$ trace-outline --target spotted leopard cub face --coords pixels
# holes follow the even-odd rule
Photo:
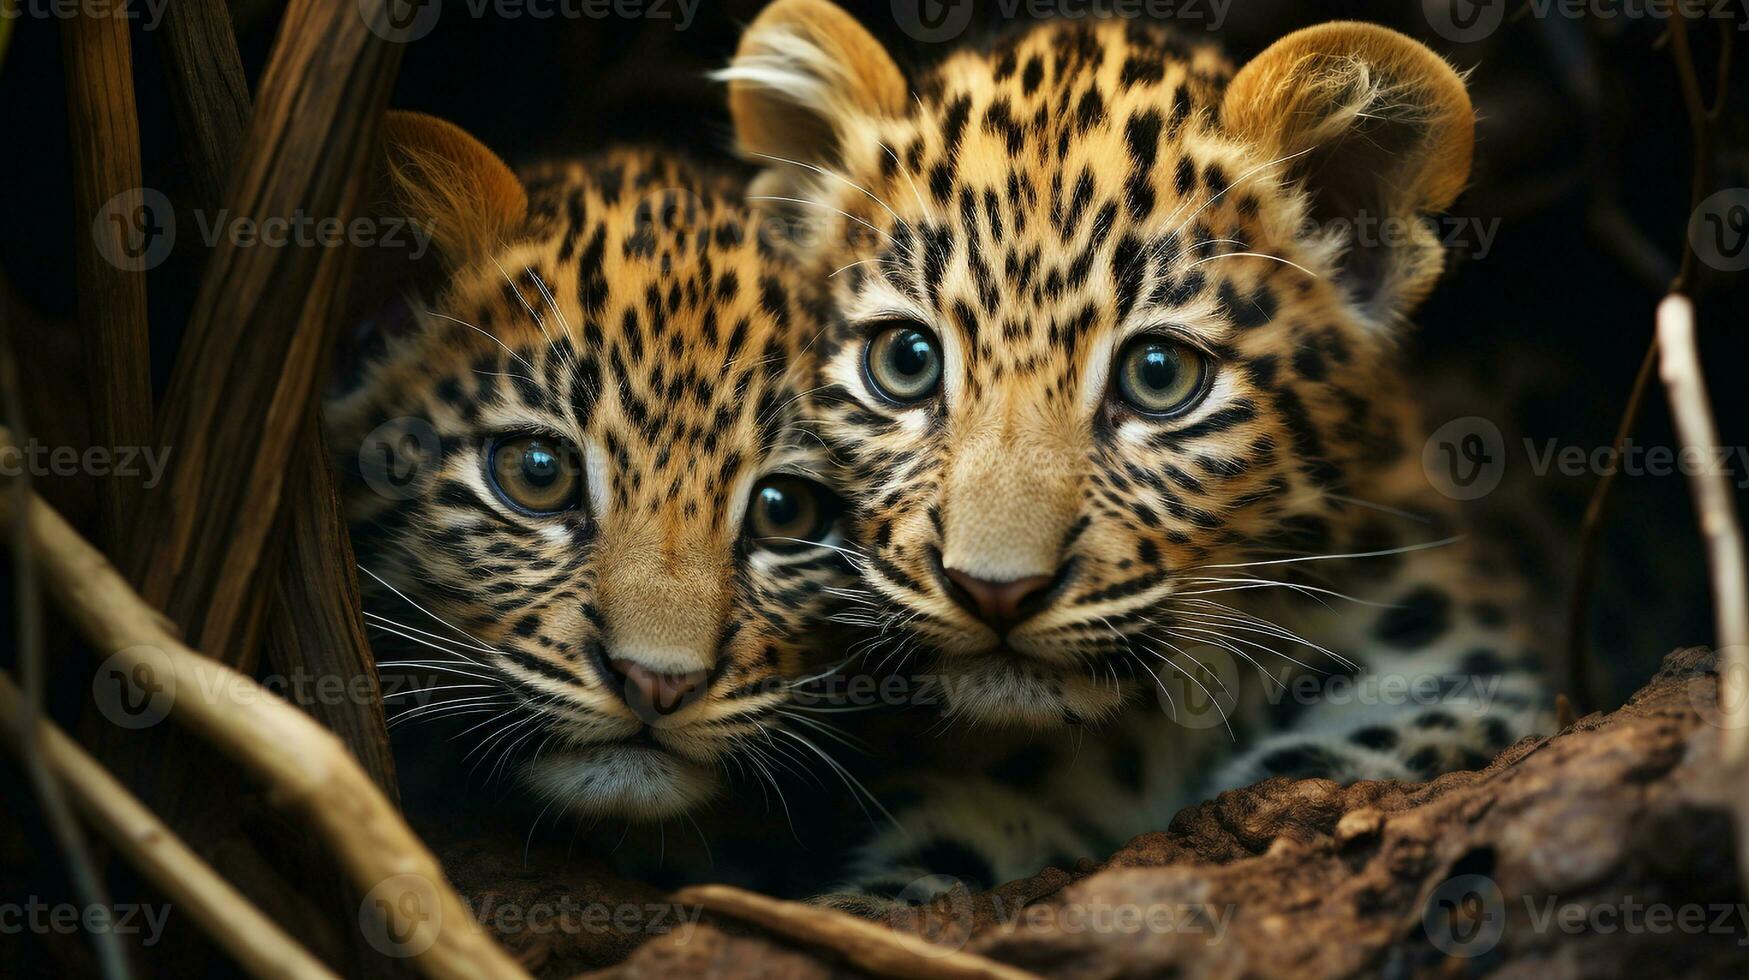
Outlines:
[[[625,152],[535,170],[523,182],[461,130],[427,117],[391,113],[387,139],[396,197],[435,237],[447,266],[445,289],[366,369],[362,382],[327,406],[336,455],[359,476],[347,493],[372,620],[388,640],[412,641],[447,679],[487,692],[461,701],[515,722],[479,729],[527,750],[526,777],[537,791],[579,811],[655,819],[685,811],[713,793],[726,760],[748,739],[769,738],[800,669],[825,590],[851,575],[826,546],[836,537],[836,499],[815,480],[818,441],[803,434],[797,400],[810,328],[791,269],[759,244],[736,187],[653,153]]]
[[[766,166],[757,194],[793,201],[817,225],[805,257],[836,313],[821,360],[828,438],[851,469],[868,581],[939,656],[953,709],[976,717],[1046,726],[1115,710],[1137,669],[1169,657],[1174,603],[1248,558],[1340,551],[1358,526],[1352,501],[1422,503],[1428,488],[1403,450],[1418,424],[1403,391],[1393,350],[1400,322],[1438,278],[1443,256],[1425,215],[1449,206],[1468,175],[1473,130],[1470,105],[1459,76],[1423,45],[1378,26],[1336,22],[1288,35],[1235,74],[1215,49],[1139,21],[1044,23],[982,49],[959,51],[912,81],[850,16],[823,0],[778,0],[752,24],[726,77],[740,147]]]

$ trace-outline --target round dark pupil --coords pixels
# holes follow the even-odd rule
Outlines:
[[[1144,350],[1140,367],[1138,372],[1139,378],[1145,387],[1156,390],[1166,390],[1172,387],[1179,369],[1178,359],[1167,347],[1151,346]]]
[[[893,346],[890,360],[892,368],[900,375],[910,377],[926,373],[933,358],[933,349],[927,337],[918,332],[912,331],[901,335]]]
[[[559,476],[560,466],[557,456],[547,448],[537,444],[527,448],[523,454],[522,467],[524,479],[531,485],[537,487],[545,487],[553,483]]]
[[[772,526],[779,527],[787,526],[797,518],[800,512],[800,503],[795,497],[776,487],[767,487],[761,491],[761,502],[768,521]]]

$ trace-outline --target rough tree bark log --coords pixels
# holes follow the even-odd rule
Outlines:
[[[233,666],[251,669],[258,655],[260,631],[272,593],[262,560],[274,541],[288,468],[315,401],[329,333],[344,292],[349,249],[308,244],[274,248],[226,239],[213,250],[176,364],[160,423],[163,442],[176,448],[163,483],[143,500],[126,564],[146,599],[164,610],[198,649]],[[359,213],[363,176],[403,48],[371,33],[358,5],[301,0],[288,9],[260,87],[262,92],[230,184],[227,207],[235,219],[348,222]],[[220,479],[214,467],[232,469]]]
[[[63,21],[62,38],[67,76],[68,128],[72,145],[78,302],[89,396],[90,445],[110,448],[147,446],[152,430],[153,408],[146,301],[145,260],[164,216],[150,213],[143,184],[128,19],[86,12]],[[128,480],[112,479],[98,481],[100,542],[113,553],[124,532],[135,489]]]
[[[178,124],[183,135],[182,146],[203,205],[211,208],[224,200],[233,162],[250,117],[250,96],[229,14],[223,0],[179,0],[166,6],[162,27],[153,37],[162,40],[167,81]]]
[[[1716,658],[1698,649],[1673,653],[1650,684],[1613,715],[1590,715],[1552,738],[1528,739],[1510,748],[1483,771],[1448,774],[1428,784],[1272,779],[1182,811],[1166,831],[1140,836],[1102,864],[1052,871],[978,895],[957,894],[894,916],[890,924],[1043,976],[1072,978],[1293,976],[1302,977],[1489,975],[1546,979],[1657,975],[1740,977],[1749,974],[1749,939],[1719,755]],[[846,975],[846,964],[834,951],[781,940],[750,926],[705,920],[684,939],[658,936],[597,980],[667,977],[709,969],[724,977],[821,978]]]

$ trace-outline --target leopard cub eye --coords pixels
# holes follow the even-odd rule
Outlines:
[[[1115,366],[1117,393],[1125,404],[1136,411],[1155,418],[1168,419],[1189,411],[1206,396],[1212,384],[1211,360],[1201,351],[1180,341],[1160,335],[1143,335],[1131,340],[1122,348]]]
[[[820,484],[795,475],[775,474],[760,481],[753,490],[747,521],[747,532],[753,539],[780,543],[819,542],[829,536],[842,508],[837,496]]]
[[[540,434],[519,434],[500,438],[491,448],[489,474],[494,490],[511,506],[534,515],[550,515],[577,508],[581,505],[582,478],[579,454],[569,441]]]
[[[897,403],[908,404],[921,401],[933,395],[940,383],[942,375],[942,356],[939,341],[929,329],[917,323],[901,322],[884,328],[873,337],[865,350],[865,369],[870,383],[879,394]]]

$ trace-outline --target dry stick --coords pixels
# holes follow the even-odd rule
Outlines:
[[[1749,745],[1749,706],[1744,695],[1749,679],[1749,574],[1745,567],[1745,546],[1731,484],[1724,470],[1703,468],[1688,477],[1706,550],[1715,616],[1715,646],[1720,655],[1718,691],[1723,759],[1727,775],[1736,782],[1735,792],[1727,794],[1735,801],[1739,874],[1749,883],[1749,789],[1745,761]],[[1662,378],[1669,397],[1679,439],[1684,449],[1697,448],[1703,453],[1721,444],[1711,410],[1696,344],[1694,308],[1689,298],[1673,294],[1665,299],[1658,309],[1657,338],[1662,357]]]
[[[1732,22],[1720,21],[1720,44],[1712,105],[1704,105],[1687,35],[1688,15],[1672,19],[1667,28],[1691,125],[1693,163],[1690,214],[1698,207],[1710,188],[1712,146],[1723,115],[1732,60],[1735,35]],[[1566,662],[1556,674],[1574,684],[1591,684],[1588,627],[1589,600],[1595,583],[1598,545],[1605,511],[1617,476],[1613,470],[1603,474],[1593,492],[1580,527],[1575,580],[1569,603]],[[1647,347],[1612,444],[1614,458],[1620,458],[1627,440],[1637,425],[1646,390],[1660,351],[1656,335]],[[1672,293],[1688,295],[1695,254],[1685,230],[1683,254],[1679,271],[1669,288]],[[1593,697],[1585,686],[1568,688],[1576,696]]]
[[[481,928],[444,878],[438,862],[330,732],[247,677],[192,650],[174,637],[172,624],[134,592],[113,566],[46,504],[32,494],[26,516],[28,543],[48,590],[106,663],[121,671],[153,674],[160,704],[169,704],[169,718],[188,728],[250,770],[268,786],[275,801],[300,816],[330,846],[353,882],[371,898],[360,910],[361,926],[380,911],[384,936],[425,975],[446,978],[521,978],[527,975]],[[13,518],[11,503],[0,502],[0,525]]]
[[[262,563],[283,526],[280,510],[287,473],[312,408],[344,287],[350,249],[309,244],[256,248],[226,236],[212,252],[177,361],[161,420],[161,441],[176,447],[162,484],[145,497],[126,561],[146,601],[165,610],[201,651],[246,670],[255,664],[274,569]],[[380,119],[404,47],[373,34],[367,23],[378,4],[293,0],[281,25],[225,202],[234,220],[350,220],[360,212],[365,164],[375,148]]]
[[[182,139],[181,143],[203,206],[214,209],[222,202],[233,163],[250,116],[250,97],[229,13],[223,0],[178,0],[165,6],[163,22],[152,37],[162,42],[168,87]]]
[[[975,954],[934,944],[920,938],[831,909],[785,901],[725,885],[702,885],[679,890],[672,900],[748,921],[787,938],[830,949],[856,967],[880,976],[918,980],[1038,980],[1036,974]]]
[[[267,611],[274,598],[287,522],[282,511],[294,452],[313,410],[352,250],[300,239],[276,248],[225,235],[210,253],[159,420],[159,443],[175,447],[161,484],[141,498],[128,550],[121,557],[147,604],[164,611],[196,650],[249,673],[259,662]],[[380,119],[403,49],[372,32],[366,22],[371,1],[293,0],[286,11],[259,87],[259,98],[230,180],[225,209],[231,221],[302,221],[293,228],[313,235],[309,221],[338,221],[343,228],[361,210],[366,160],[375,152]],[[175,757],[177,741],[157,732],[116,734],[109,743],[111,763],[131,778],[138,774],[140,795],[199,847],[222,838],[237,809],[225,780],[198,781],[189,766],[144,767],[138,755]],[[264,904],[270,900],[254,875],[239,870],[234,881]]]
[[[109,895],[94,856],[72,815],[61,786],[38,751],[38,719],[44,698],[44,647],[42,606],[36,566],[24,544],[22,516],[16,516],[11,527],[18,661],[25,691],[12,724],[25,771],[53,840],[64,858],[75,895],[85,907],[110,907]],[[22,431],[23,412],[18,373],[7,322],[0,321],[0,400],[7,422],[20,429],[0,428],[0,447],[14,447],[12,431]],[[105,929],[91,936],[101,971],[110,980],[132,976],[118,934]],[[31,497],[29,469],[25,467],[6,481],[4,492],[16,515]]]
[[[399,797],[376,671],[361,618],[356,572],[317,419],[312,411],[289,464],[285,545],[266,625],[266,653],[272,670],[285,677],[341,678],[350,692],[361,682],[373,696],[330,703],[318,699],[306,708],[346,742],[373,780],[393,801]],[[181,145],[195,175],[204,207],[218,208],[252,108],[227,10],[221,0],[181,0],[169,7],[157,37],[165,39],[168,82],[182,138]]]
[[[1688,478],[1707,554],[1715,618],[1715,647],[1727,659],[1720,674],[1741,686],[1749,677],[1749,573],[1745,569],[1745,544],[1736,511],[1733,487],[1725,472],[1717,467],[1703,467]],[[1661,378],[1666,386],[1681,446],[1707,455],[1721,444],[1711,410],[1695,337],[1694,307],[1689,298],[1674,294],[1663,301],[1658,309],[1657,336],[1662,356]],[[1725,716],[1727,761],[1742,762],[1749,747],[1749,705],[1744,697],[1727,697],[1722,677],[1720,697]]]
[[[56,726],[44,720],[34,725],[35,750],[24,744],[25,699],[0,671],[0,722],[16,736],[12,740],[20,751],[36,751],[93,824],[170,898],[198,922],[254,976],[330,980],[335,975],[220,877],[114,777]]]
[[[146,211],[133,84],[128,18],[99,15],[88,9],[62,24],[76,213],[75,234],[79,316],[82,331],[91,420],[90,437],[95,447],[142,447],[148,445],[153,417],[144,264],[165,231],[166,216]],[[100,541],[113,552],[120,543],[134,498],[129,480],[110,479],[99,485]]]
[[[290,479],[286,539],[268,618],[266,651],[271,669],[282,677],[341,678],[348,696],[336,699],[315,697],[302,707],[343,741],[386,797],[397,802],[399,795],[380,686],[363,625],[356,568],[318,421],[313,410],[294,458],[294,472]]]

